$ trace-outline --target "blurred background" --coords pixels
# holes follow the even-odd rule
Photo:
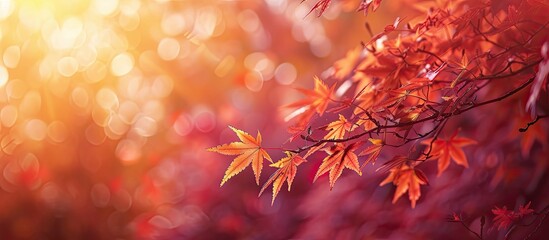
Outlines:
[[[332,192],[324,179],[311,183],[320,160],[300,168],[291,192],[282,191],[272,207],[270,192],[258,198],[259,189],[248,169],[220,188],[219,184],[231,158],[204,151],[209,147],[236,140],[234,133],[226,126],[231,125],[255,135],[257,130],[262,132],[265,145],[276,147],[286,140],[288,123],[282,121],[289,111],[279,107],[301,97],[294,87],[311,87],[313,75],[320,75],[347,52],[372,37],[364,27],[367,21],[375,34],[397,17],[411,14],[410,7],[395,1],[385,1],[378,11],[367,16],[356,12],[359,0],[334,1],[322,17],[307,15],[315,1],[287,0],[108,0],[0,0],[0,239],[206,239],[369,238],[415,239],[427,236],[445,236],[461,239],[447,234],[455,231],[469,237],[464,229],[443,219],[453,211],[467,210],[476,217],[488,213],[495,200],[481,204],[463,194],[478,194],[484,191],[471,181],[449,188],[456,178],[469,179],[484,169],[444,175],[427,191],[412,212],[406,199],[391,205],[393,188],[377,187],[383,176],[375,174],[371,168],[363,177],[344,175]],[[265,168],[261,181],[265,181],[271,170]],[[508,188],[510,195],[521,187]],[[443,194],[431,198],[428,194]],[[442,227],[434,229],[432,223]]]

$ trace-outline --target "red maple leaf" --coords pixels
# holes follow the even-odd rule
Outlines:
[[[401,165],[400,167],[396,167],[390,170],[390,174],[384,181],[380,183],[380,187],[384,185],[391,182],[397,186],[392,202],[395,203],[404,193],[408,192],[409,198],[410,199],[412,208],[415,208],[416,202],[421,197],[420,185],[428,184],[427,179],[421,171],[408,166],[409,165]]]
[[[476,141],[468,138],[461,137],[457,137],[457,130],[450,138],[446,140],[442,139],[437,139],[433,142],[432,138],[422,141],[422,144],[429,145],[432,143],[431,149],[432,147],[431,154],[435,157],[432,159],[438,159],[438,176],[447,169],[450,163],[450,159],[453,159],[458,165],[462,165],[466,168],[468,167],[468,163],[467,158],[462,148],[462,147],[473,144],[476,144]]]
[[[525,205],[521,205],[518,210],[517,215],[521,218],[534,212],[534,211],[531,207],[530,209],[531,202],[529,202]]]
[[[506,206],[502,208],[494,207],[496,208],[492,209],[492,213],[495,215],[494,222],[498,227],[498,230],[508,228],[513,222],[516,218],[516,217],[513,211],[509,210],[508,210]]]
[[[498,227],[498,230],[502,229],[506,229],[512,224],[516,221],[534,212],[534,210],[530,208],[530,206],[531,202],[529,202],[525,205],[520,205],[519,210],[517,211],[508,210],[506,206],[502,208],[498,208],[497,205],[493,210],[492,208],[492,213],[495,215],[494,222]]]

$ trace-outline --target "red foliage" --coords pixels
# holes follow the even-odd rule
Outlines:
[[[495,215],[494,220],[494,224],[497,225],[498,229],[507,229],[512,224],[526,216],[531,214],[535,211],[534,210],[530,208],[531,201],[530,203],[529,201],[526,205],[522,205],[520,206],[518,211],[516,211],[508,210],[506,206],[502,208],[494,207],[496,208],[492,209],[492,213]]]
[[[456,195],[475,185],[473,180],[461,180],[457,174],[469,174],[471,179],[492,178],[481,188],[494,189],[504,177],[506,182],[518,181],[526,173],[513,158],[528,160],[542,179],[548,164],[542,156],[547,150],[546,119],[549,115],[547,85],[549,20],[546,14],[549,10],[549,5],[541,1],[480,1],[460,0],[418,4],[422,16],[414,18],[398,18],[361,46],[351,50],[320,78],[314,77],[314,90],[299,89],[307,97],[286,106],[296,110],[285,119],[298,118],[288,130],[294,135],[271,151],[285,151],[310,163],[324,159],[312,167],[317,171],[313,181],[328,171],[331,190],[338,179],[354,179],[359,177],[345,177],[344,168],[350,169],[361,175],[371,174],[366,164],[377,160],[385,161],[378,170],[384,169],[388,174],[381,184],[393,183],[396,187],[392,204],[408,191],[410,203],[414,209],[433,172],[429,160],[438,160],[438,178],[447,189],[455,189]],[[533,212],[529,203],[516,212],[502,208],[493,209],[495,225],[501,230]],[[460,222],[473,234],[482,239],[485,219],[478,210],[476,214],[480,219],[480,233],[475,232],[464,223],[464,219],[454,214],[453,221]],[[358,10],[377,9],[381,1],[362,1]],[[331,1],[318,1],[311,9],[324,13]],[[425,201],[440,201],[434,192],[441,191],[442,187],[423,194]],[[449,170],[450,159],[466,168],[474,165],[474,170]],[[298,165],[293,163],[290,173],[292,181]],[[284,182],[280,170],[276,170],[277,181]],[[454,183],[448,184],[446,178],[455,178]],[[491,175],[487,176],[480,172],[489,170]],[[491,163],[483,162],[489,154]],[[515,122],[519,122],[519,127],[510,128]],[[491,155],[495,149],[502,154]],[[537,226],[529,235],[539,231]],[[299,136],[302,142],[294,141]],[[301,164],[300,169],[309,164]],[[341,191],[347,191],[355,185]]]

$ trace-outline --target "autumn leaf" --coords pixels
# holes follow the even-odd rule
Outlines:
[[[373,36],[370,40],[366,45],[369,45],[373,43],[390,33],[396,30],[396,29],[402,20],[400,17],[397,17],[394,22],[393,24],[385,26],[384,31]]]
[[[325,112],[329,102],[330,102],[332,94],[334,90],[334,86],[328,88],[323,81],[319,78],[315,76],[314,79],[315,85],[313,90],[299,88],[297,90],[303,93],[307,98],[293,103],[286,106],[287,107],[294,108],[292,107],[298,108],[307,107],[314,110],[321,116]]]
[[[395,168],[397,169],[401,168],[401,166],[405,164],[410,160],[406,157],[401,155],[396,155],[390,160],[382,164],[383,165],[374,171],[378,172],[379,171],[386,172],[390,171],[390,170]]]
[[[467,68],[470,63],[468,58],[465,52],[465,50],[462,50],[462,52],[461,57],[459,61],[450,61],[451,65],[455,67],[459,70],[467,70]]]
[[[368,110],[372,110],[371,108],[378,105],[378,103],[384,99],[386,95],[387,94],[383,91],[377,90],[374,88],[362,92],[357,98],[358,103],[353,113],[358,114],[363,113]]]
[[[242,142],[234,142],[217,146],[212,148],[209,148],[208,151],[215,152],[226,155],[238,155],[233,161],[227,169],[220,185],[222,186],[225,182],[242,171],[251,164],[255,176],[256,182],[259,185],[260,174],[263,166],[263,159],[265,158],[271,162],[273,162],[271,158],[261,145],[262,137],[258,130],[256,138],[241,130],[229,126],[231,130],[233,130],[241,141]]]
[[[364,130],[369,131],[377,127],[376,122],[373,120],[369,118],[360,118],[356,123],[356,125],[365,127],[364,128]]]
[[[349,122],[344,116],[340,114],[339,116],[339,120],[330,123],[326,128],[329,132],[325,135],[324,139],[341,139],[345,136],[346,132],[350,132],[351,131],[357,126],[352,123],[354,122]]]
[[[389,176],[380,183],[380,187],[386,184],[391,182],[397,187],[392,201],[393,205],[404,193],[408,192],[409,198],[410,199],[412,208],[415,208],[417,200],[421,197],[420,185],[424,185],[427,184],[427,179],[422,171],[417,169],[412,168],[407,165],[403,165],[400,167],[394,168],[390,170]]]
[[[309,124],[310,119],[314,116],[315,112],[314,109],[310,109],[309,106],[305,106],[298,109],[289,115],[284,119],[287,123],[290,120],[294,117],[299,116],[296,122],[293,126],[288,127],[288,132],[293,135],[289,138],[290,143],[298,137],[303,136],[309,128],[308,124]]]
[[[450,163],[450,159],[453,159],[457,164],[468,168],[468,163],[467,158],[462,148],[462,147],[473,144],[476,144],[476,141],[468,138],[461,137],[457,137],[457,131],[447,140],[437,139],[433,142],[432,138],[420,142],[425,145],[430,145],[432,142],[431,150],[431,154],[435,157],[432,159],[438,159],[438,176],[447,169]]]
[[[311,147],[306,153],[304,156],[304,158],[306,158],[320,150],[326,145],[326,143],[322,143],[316,146]]]
[[[533,213],[535,211],[530,207],[531,203],[532,202],[529,202],[525,205],[520,205],[518,210],[517,215],[521,218],[525,216]]]
[[[347,52],[346,56],[342,59],[339,60],[334,63],[334,67],[335,71],[334,73],[334,77],[340,80],[345,79],[343,78],[349,77],[350,74],[353,73],[359,60],[361,57],[363,51],[363,47],[358,46],[353,49]]]
[[[324,12],[327,8],[331,2],[331,0],[319,0],[312,8],[308,13],[307,15],[308,15],[314,11],[314,10],[319,9],[319,11],[317,17],[320,17]],[[302,0],[303,3],[306,0]]]
[[[274,172],[263,186],[259,194],[260,196],[268,186],[272,184],[273,186],[273,192],[271,205],[273,204],[275,199],[281,188],[285,180],[288,186],[288,191],[290,191],[292,183],[295,177],[297,170],[297,166],[306,161],[305,159],[294,153],[286,152],[287,156],[274,163],[268,165],[279,169]]]
[[[498,227],[498,230],[508,228],[513,222],[516,218],[515,214],[512,210],[508,210],[506,206],[502,208],[494,207],[496,208],[492,209],[492,213],[495,215],[494,222]]]
[[[387,98],[382,101],[378,103],[376,103],[376,106],[381,107],[385,107],[396,106],[406,99],[406,98],[410,93],[410,91],[406,90],[398,89],[400,90],[392,90],[387,92]]]
[[[498,230],[502,229],[506,229],[512,224],[516,221],[528,215],[533,214],[534,210],[530,208],[530,206],[531,202],[529,202],[525,205],[521,205],[519,206],[519,210],[517,211],[508,210],[506,206],[502,208],[498,208],[497,205],[493,210],[492,208],[492,212],[495,216],[494,219],[494,223],[498,226]]]
[[[325,150],[329,155],[325,158],[319,168],[314,178],[313,182],[317,180],[318,177],[329,171],[330,189],[333,189],[335,182],[341,175],[344,168],[350,169],[356,172],[360,175],[362,174],[360,170],[358,159],[357,155],[353,151],[357,149],[357,144],[355,143],[346,146],[338,142],[337,144]]]
[[[453,66],[454,64],[459,71],[459,73],[450,85],[450,88],[454,88],[456,85],[461,79],[467,71],[467,66],[469,66],[469,59],[467,58],[467,54],[465,54],[465,50],[464,49],[461,53],[461,59],[458,63],[458,61],[450,61],[452,64]]]
[[[373,165],[374,164],[380,153],[383,146],[383,142],[381,139],[377,139],[369,138],[371,139],[367,139],[373,144],[367,148],[360,153],[359,156],[361,156],[370,155],[367,160],[363,163],[362,168],[371,161]]]
[[[370,8],[370,4],[372,7],[372,11],[374,11],[375,12],[380,5],[382,1],[383,0],[362,0],[360,4],[358,9],[357,10],[358,12],[363,11],[365,16],[368,14],[368,9]]]

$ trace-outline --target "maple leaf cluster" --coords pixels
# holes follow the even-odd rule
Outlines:
[[[547,115],[547,106],[540,94],[546,94],[549,35],[549,20],[545,15],[549,10],[549,5],[542,1],[508,1],[504,2],[460,0],[456,1],[436,1],[423,10],[422,17],[411,19],[402,26],[403,19],[399,18],[365,43],[351,50],[321,77],[314,77],[314,89],[297,88],[305,97],[284,107],[295,110],[285,119],[291,121],[289,143],[298,144],[297,149],[284,146],[269,149],[284,151],[288,155],[272,165],[277,170],[262,187],[261,192],[269,185],[273,184],[273,202],[280,190],[283,182],[287,182],[289,190],[298,168],[309,162],[323,159],[314,177],[314,182],[328,172],[330,189],[344,173],[345,168],[362,175],[364,167],[381,159],[386,161],[376,170],[389,174],[379,185],[391,183],[396,187],[393,204],[407,192],[413,209],[420,198],[422,185],[428,185],[429,172],[425,173],[420,169],[434,161],[438,163],[438,177],[450,167],[451,160],[467,169],[469,165],[467,147],[476,145],[482,141],[461,135],[460,116],[484,106],[511,99],[521,105],[521,111],[527,111],[541,119]],[[221,184],[251,164],[258,184],[263,157],[270,160],[265,147],[261,147],[261,134],[255,139],[242,131],[231,127],[242,141],[208,149],[223,154],[239,155],[230,165]],[[360,10],[377,9],[381,1],[362,1]],[[321,0],[314,5],[311,11],[318,9],[321,15],[332,1]],[[499,209],[497,214],[501,226],[508,223],[506,209]],[[533,82],[530,93],[521,98],[529,98],[526,105],[520,98]],[[522,150],[527,154],[534,140],[530,139]],[[464,127],[475,127],[474,122]],[[539,139],[544,145],[542,135]]]
[[[530,206],[531,202],[526,203],[528,204],[522,205],[521,205],[517,211],[510,210],[509,211],[505,205],[503,208],[494,207],[496,208],[492,209],[492,213],[495,215],[494,219],[494,223],[497,225],[498,229],[507,229],[510,225],[526,216],[531,214],[535,212],[534,211]]]

